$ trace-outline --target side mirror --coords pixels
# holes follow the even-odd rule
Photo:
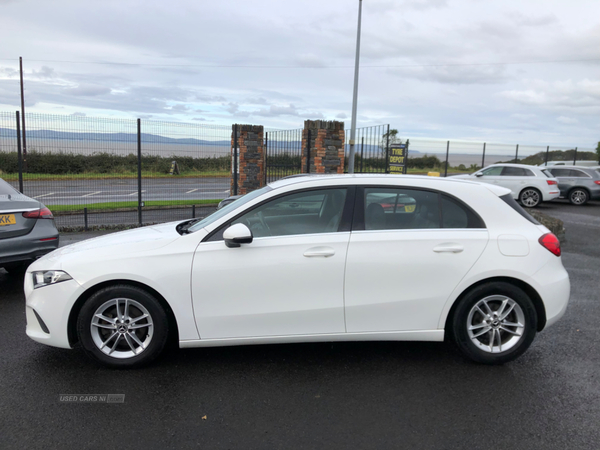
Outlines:
[[[476,177],[480,177],[483,176],[483,173],[481,172],[477,172],[474,174]]]
[[[253,236],[251,230],[245,225],[241,223],[238,223],[231,226],[224,231],[223,236],[226,246],[230,248],[235,248],[240,247],[241,244],[250,244],[253,240]]]

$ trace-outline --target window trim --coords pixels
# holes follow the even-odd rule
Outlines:
[[[355,203],[354,199],[356,188],[354,185],[339,185],[337,186],[320,186],[283,192],[283,193],[273,196],[251,207],[245,209],[212,231],[203,238],[201,243],[210,242],[221,242],[222,239],[211,240],[216,234],[221,233],[227,228],[236,220],[242,216],[267,203],[285,196],[298,194],[306,192],[326,190],[337,189],[346,189],[346,197],[338,230],[333,233],[346,232],[351,231],[354,212],[354,207]],[[312,233],[308,234],[302,234],[275,236],[266,236],[267,238],[301,236],[329,234],[327,233]]]
[[[402,231],[445,230],[486,230],[487,226],[485,222],[477,212],[463,201],[455,196],[451,194],[433,189],[418,187],[390,185],[356,185],[354,209],[354,217],[352,225],[352,232],[357,231],[379,232]],[[421,191],[432,193],[438,195],[439,223],[439,228],[414,228],[400,229],[368,230],[365,229],[365,189],[374,189],[397,189]],[[444,195],[454,201],[459,205],[472,213],[482,224],[482,228],[443,228],[443,221],[442,197]]]

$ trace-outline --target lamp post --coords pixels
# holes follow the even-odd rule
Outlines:
[[[354,85],[353,92],[352,117],[350,141],[349,142],[350,146],[348,166],[348,173],[354,173],[355,140],[356,134],[357,99],[358,89],[359,64],[360,50],[361,20],[362,4],[362,0],[359,0],[358,24],[357,31],[356,55],[355,58]]]

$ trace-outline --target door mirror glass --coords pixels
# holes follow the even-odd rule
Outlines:
[[[476,177],[480,177],[483,176],[483,173],[481,172],[477,172],[474,174]]]
[[[241,223],[236,223],[225,230],[223,234],[223,238],[227,247],[232,248],[240,247],[241,244],[248,244],[252,242],[253,236],[251,230],[245,225]]]

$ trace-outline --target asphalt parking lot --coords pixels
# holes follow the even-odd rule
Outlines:
[[[499,367],[487,367],[465,361],[444,343],[344,343],[253,346],[247,347],[173,350],[150,367],[133,371],[117,371],[100,367],[85,357],[81,350],[62,350],[42,346],[26,338],[22,280],[0,270],[0,448],[94,448],[117,447],[152,448],[322,448],[533,449],[598,448],[600,437],[600,327],[600,202],[576,208],[563,201],[542,205],[541,211],[565,221],[567,242],[563,244],[563,261],[572,282],[571,302],[563,320],[539,334],[529,351],[516,361]],[[60,401],[61,394],[87,395],[102,394],[124,394],[124,403],[73,403]],[[65,234],[63,244],[98,234]]]

